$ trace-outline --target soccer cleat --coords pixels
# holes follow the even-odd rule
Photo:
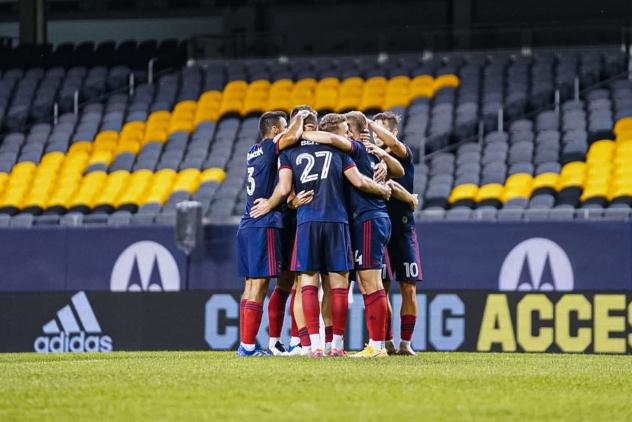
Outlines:
[[[342,349],[338,349],[332,348],[326,355],[330,357],[348,357],[347,353],[343,350]]]
[[[236,352],[236,356],[239,357],[260,357],[271,356],[270,352],[267,351],[262,349],[257,345],[253,351],[249,351],[245,349],[242,345],[240,345]]]
[[[395,347],[394,341],[392,340],[387,340],[385,343],[385,347],[388,354],[389,355],[393,355],[397,354],[397,350]]]
[[[410,343],[404,344],[400,343],[398,352],[396,353],[399,355],[403,355],[416,356],[416,352],[411,347]]]
[[[311,358],[320,358],[324,357],[324,354],[322,349],[315,349],[317,350],[310,351],[309,356]]]
[[[378,349],[373,347],[367,344],[363,350],[355,354],[351,355],[351,357],[356,358],[383,358],[388,356],[386,349]]]
[[[331,353],[332,352],[331,343],[327,343],[325,346],[324,351],[324,355],[329,356]]]
[[[270,349],[270,352],[272,356],[289,356],[289,354],[285,349],[283,345],[280,341],[277,341],[275,345]]]
[[[287,351],[290,356],[292,356],[299,355],[300,353],[301,348],[302,348],[300,344],[299,344],[292,346],[293,345],[289,345]]]

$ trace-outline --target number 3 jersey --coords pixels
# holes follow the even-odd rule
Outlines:
[[[298,208],[297,213],[297,225],[308,222],[329,222],[348,223],[344,186],[344,171],[356,166],[354,161],[346,154],[330,146],[317,144],[310,141],[302,140],[299,145],[282,152],[279,158],[279,169],[286,168],[292,170],[294,191],[298,193],[302,191],[314,190],[314,197],[311,202]]]
[[[245,210],[242,216],[239,227],[241,228],[260,227],[271,227],[282,228],[282,214],[278,208],[263,216],[255,219],[250,217],[250,212],[255,200],[259,198],[269,198],[272,194],[276,185],[277,179],[277,162],[278,152],[276,143],[271,139],[267,138],[252,146],[247,155],[247,177],[246,186],[247,198]]]

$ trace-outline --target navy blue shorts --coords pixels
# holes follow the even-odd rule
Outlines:
[[[383,217],[379,218],[375,218],[353,224],[351,232],[355,270],[376,269],[382,269],[384,261],[384,251],[391,235],[391,225],[389,217]]]
[[[415,282],[424,280],[421,265],[417,235],[414,223],[410,224],[394,224],[391,238],[388,244],[388,250],[394,275],[397,281],[404,281]]]
[[[282,271],[290,271],[292,252],[293,254],[293,247],[295,242],[296,230],[297,228],[295,214],[293,212],[291,216],[284,217],[283,222],[283,229],[281,229],[281,238],[282,260]]]
[[[251,278],[269,278],[278,277],[281,273],[281,252],[280,229],[276,228],[263,228],[253,227],[251,228],[240,228],[237,233],[238,272],[240,277]]]
[[[299,272],[345,272],[353,268],[351,245],[348,223],[320,222],[309,222],[298,225],[294,245],[290,269]]]

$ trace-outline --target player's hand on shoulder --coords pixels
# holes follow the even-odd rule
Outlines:
[[[376,165],[374,171],[373,178],[376,182],[380,183],[385,181],[388,173],[387,166],[382,160],[381,162]]]
[[[300,110],[296,115],[295,117],[300,119],[303,120],[308,116],[310,115],[310,112],[307,110]]]
[[[370,143],[366,145],[367,152],[379,158],[383,158],[386,154],[386,152],[381,148],[374,144]]]
[[[267,198],[259,198],[254,200],[253,206],[250,211],[250,218],[258,218],[263,216],[271,211],[270,203]]]
[[[419,204],[419,201],[418,194],[412,194],[411,196],[412,198],[409,204],[412,211],[414,211],[418,208]]]
[[[382,196],[385,200],[389,200],[391,196],[392,192],[392,190],[389,184],[384,184],[380,186],[384,187]]]
[[[302,191],[297,194],[292,200],[291,203],[291,208],[296,209],[311,202],[314,197],[314,193],[313,189],[308,191]]]

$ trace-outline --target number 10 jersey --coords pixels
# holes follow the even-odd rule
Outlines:
[[[307,222],[327,222],[348,223],[344,187],[344,171],[356,166],[354,161],[346,154],[330,146],[317,144],[310,141],[301,140],[299,145],[282,152],[279,158],[279,169],[287,168],[293,172],[293,184],[295,192],[314,190],[314,197],[311,202],[298,208],[297,213],[297,224],[300,225]]]

